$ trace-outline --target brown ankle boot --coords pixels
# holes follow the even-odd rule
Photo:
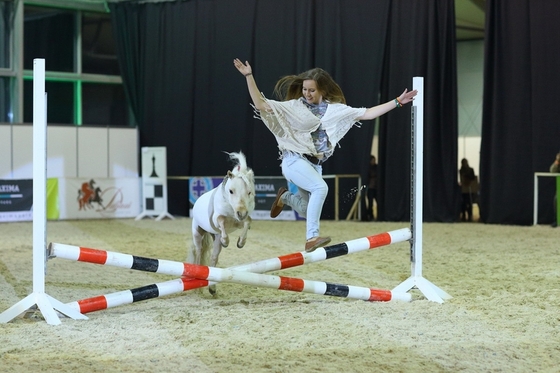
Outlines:
[[[305,245],[305,251],[308,252],[312,252],[318,248],[323,247],[329,243],[330,243],[331,239],[330,237],[315,237],[315,238],[308,240]]]
[[[284,204],[281,200],[281,196],[288,190],[284,187],[282,187],[278,190],[276,198],[271,207],[270,213],[270,217],[273,218],[277,217],[281,212],[283,208]]]

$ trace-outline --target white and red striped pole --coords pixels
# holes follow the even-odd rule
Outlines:
[[[84,299],[65,304],[83,314],[87,313],[115,307],[122,305],[169,295],[207,286],[209,285],[209,281],[183,277],[178,279],[153,284],[131,289]]]
[[[361,238],[319,248],[312,252],[298,252],[274,258],[228,268],[230,269],[258,273],[262,273],[270,271],[285,269],[306,264],[317,262],[341,256],[359,252],[392,244],[406,241],[411,239],[411,232],[409,228],[401,229]]]
[[[375,235],[320,248],[311,253],[300,252],[248,264],[232,267],[226,270],[239,271],[248,271],[255,273],[284,269],[315,262],[408,240],[412,237],[409,228],[398,230]],[[167,274],[176,274],[183,269],[184,263],[145,258],[99,250],[59,244],[50,244],[49,248],[50,256],[57,256],[68,259],[115,266]],[[113,307],[193,289],[206,286],[212,278],[199,279],[183,278],[110,294],[85,299],[67,304],[85,313]],[[319,282],[319,286],[323,286],[338,285]],[[396,298],[393,293],[390,298],[380,299],[386,301]],[[319,293],[325,295],[335,295],[327,293],[331,291],[326,289],[326,293]],[[290,290],[279,285],[278,289]],[[405,294],[406,301],[410,300],[410,296]],[[308,286],[314,282],[307,281]]]

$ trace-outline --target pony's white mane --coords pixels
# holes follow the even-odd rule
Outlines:
[[[236,152],[228,153],[226,152],[229,156],[231,160],[237,161],[236,166],[232,171],[235,175],[240,172],[245,171],[247,168],[246,158],[244,154],[240,151],[241,152],[235,153]]]
[[[235,176],[242,178],[247,185],[252,185],[254,182],[254,175],[252,169],[248,168],[245,155],[241,152],[234,152],[230,153],[224,152],[229,155],[230,159],[236,161],[236,165],[234,167],[231,171]]]

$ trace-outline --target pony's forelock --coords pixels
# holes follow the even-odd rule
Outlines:
[[[232,160],[236,161],[236,164],[232,170],[231,170],[234,175],[238,176],[238,175],[247,173],[249,169],[247,166],[246,158],[244,154],[240,151],[241,152],[234,152],[230,153],[226,152],[230,158]]]
[[[230,172],[236,177],[240,177],[244,181],[246,185],[251,186],[254,191],[254,173],[252,169],[247,166],[246,158],[244,154],[240,151],[241,152],[233,152],[231,153],[225,152],[230,158],[232,160],[236,161],[236,164]]]

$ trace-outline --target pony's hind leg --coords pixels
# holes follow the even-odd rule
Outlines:
[[[214,238],[213,249],[209,265],[211,267],[216,267],[218,263],[218,259],[222,249],[222,246],[220,234],[216,234]],[[209,293],[213,296],[215,296],[217,292],[216,289],[216,284],[213,284],[208,286]]]
[[[193,237],[193,245],[188,252],[187,258],[187,262],[200,265],[201,263],[201,257],[203,246],[203,237],[205,233],[199,226],[192,231]]]
[[[243,225],[240,237],[238,238],[237,245],[238,248],[243,248],[246,242],[247,235],[251,225],[252,220],[251,217],[247,217],[244,222]]]

